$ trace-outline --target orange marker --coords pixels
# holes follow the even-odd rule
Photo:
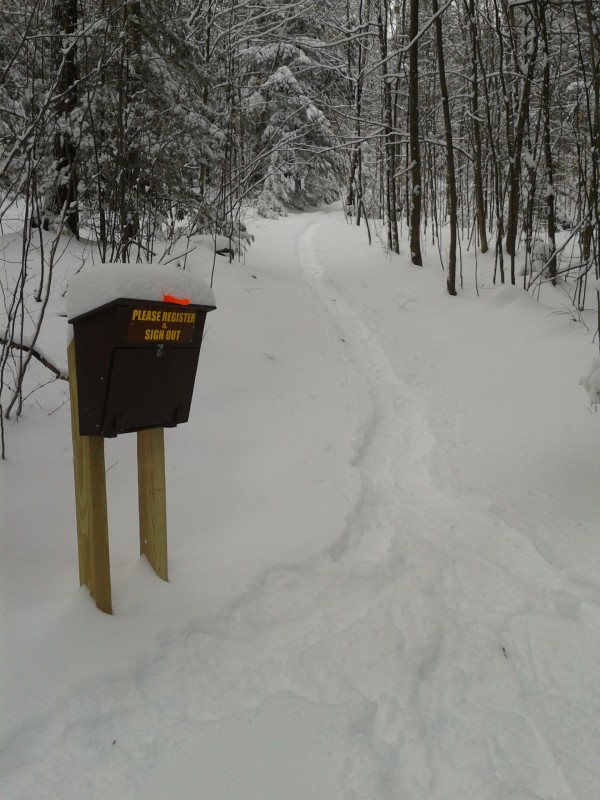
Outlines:
[[[164,302],[177,304],[182,305],[188,305],[191,301],[187,298],[178,298],[173,296],[169,294],[163,294],[163,298]]]

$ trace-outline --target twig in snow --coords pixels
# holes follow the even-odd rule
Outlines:
[[[6,344],[9,348],[21,350],[27,352],[31,352],[31,355],[56,376],[60,380],[68,381],[68,374],[60,370],[37,350],[25,344],[17,342],[13,340],[9,341],[2,337],[0,337],[0,344]]]

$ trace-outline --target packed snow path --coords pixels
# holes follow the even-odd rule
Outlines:
[[[384,679],[378,689],[361,686],[361,691],[375,706],[370,739],[379,755],[390,745],[391,759],[380,759],[380,783],[371,787],[371,797],[555,797],[592,796],[599,772],[587,782],[585,764],[593,764],[600,740],[577,739],[585,716],[598,732],[598,707],[572,709],[567,719],[547,708],[543,690],[557,679],[575,693],[581,677],[579,634],[570,630],[569,619],[579,606],[579,599],[565,588],[564,572],[546,561],[529,540],[485,507],[485,498],[462,498],[441,490],[430,469],[432,444],[444,439],[442,419],[434,432],[422,414],[423,396],[393,368],[380,342],[355,311],[324,282],[324,272],[311,242],[317,222],[301,238],[299,251],[304,273],[331,311],[359,372],[368,376],[373,409],[355,464],[361,475],[363,490],[348,529],[349,543],[343,562],[351,569],[373,563],[371,585],[377,593],[382,636],[398,655],[398,674]],[[600,688],[598,668],[585,677]],[[595,603],[587,609],[592,621],[600,619]],[[548,648],[553,637],[559,645],[556,651]],[[543,627],[538,649],[537,625]],[[367,639],[363,651],[372,649]]]
[[[523,303],[543,326],[539,308],[506,290],[456,311],[460,299],[445,298],[440,271],[394,275],[399,266],[364,244],[362,232],[347,229],[338,211],[264,223],[247,269],[259,264],[266,230],[296,243],[272,270],[256,273],[264,286],[279,270],[314,323],[319,347],[305,356],[330,365],[331,380],[341,383],[339,422],[312,468],[331,488],[331,509],[344,514],[333,523],[325,510],[307,516],[313,552],[298,558],[295,543],[288,542],[289,565],[266,569],[233,603],[213,612],[162,619],[154,645],[114,671],[80,681],[15,732],[2,757],[6,798],[110,798],[248,800],[595,800],[600,783],[600,596],[597,581],[596,519],[582,497],[571,495],[568,509],[558,487],[546,485],[560,474],[560,464],[539,475],[546,455],[533,456],[526,437],[538,435],[532,417],[520,428],[514,418],[522,403],[533,403],[524,380],[514,401],[510,392],[489,403],[511,376],[493,358],[495,308]],[[565,435],[585,461],[594,455],[583,446],[588,430],[564,423]],[[103,621],[97,636],[105,634],[116,620]],[[319,389],[315,390],[314,414],[320,414]],[[427,293],[433,307],[418,308]],[[505,428],[499,412],[511,418]]]

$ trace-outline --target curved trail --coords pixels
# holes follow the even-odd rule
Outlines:
[[[310,284],[333,319],[346,346],[349,359],[355,372],[366,379],[371,403],[370,413],[365,426],[358,434],[354,464],[361,476],[363,490],[349,540],[356,547],[355,557],[369,559],[387,549],[397,530],[406,495],[410,493],[410,485],[418,486],[429,480],[426,458],[433,443],[433,435],[418,405],[418,397],[410,387],[398,377],[382,347],[363,321],[341,297],[325,286],[323,269],[316,255],[312,241],[318,223],[312,223],[300,234],[296,249],[303,277]]]
[[[380,342],[361,317],[328,284],[312,243],[318,223],[309,226],[298,241],[298,252],[303,273],[329,311],[349,347],[351,361],[367,376],[373,409],[355,464],[361,475],[363,490],[350,525],[343,557],[350,562],[377,561],[382,577],[389,569],[390,582],[381,584],[381,595],[394,619],[393,630],[403,647],[398,667],[416,678],[409,689],[401,679],[377,700],[379,715],[395,721],[397,757],[394,770],[399,781],[391,797],[419,797],[425,787],[430,797],[452,797],[451,787],[461,792],[488,791],[485,763],[496,746],[494,724],[486,737],[487,718],[502,714],[514,735],[502,742],[503,758],[515,763],[544,765],[539,775],[539,791],[552,791],[559,785],[562,797],[574,797],[569,782],[542,733],[544,728],[520,709],[519,694],[529,681],[537,682],[538,676],[515,668],[507,647],[507,619],[530,612],[531,580],[542,576],[541,597],[558,578],[528,541],[499,521],[479,512],[439,488],[428,465],[435,436],[422,411],[423,404],[418,392],[396,372]],[[514,707],[491,709],[470,700],[470,694],[478,694],[487,684],[490,695],[514,700]],[[481,750],[482,763],[470,773],[459,765]],[[403,746],[406,729],[419,731],[407,748]],[[497,788],[500,797],[508,789],[500,777]],[[394,696],[394,712],[382,697]]]

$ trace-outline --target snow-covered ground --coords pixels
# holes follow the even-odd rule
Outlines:
[[[106,441],[114,617],[98,612],[78,578],[67,383],[57,381],[32,392],[49,374],[33,368],[22,419],[6,425],[8,460],[0,466],[2,476],[0,794],[3,800],[435,800],[597,800],[600,786],[600,423],[579,383],[597,350],[591,332],[569,318],[560,289],[548,290],[539,304],[520,289],[491,286],[492,259],[479,257],[479,298],[472,283],[472,253],[465,254],[465,289],[450,299],[433,245],[423,269],[367,243],[364,230],[347,226],[338,207],[250,225],[257,238],[242,263],[218,259],[215,286],[218,309],[208,316],[190,423],[166,432],[170,584],[162,583],[138,556],[135,436]],[[42,342],[44,353],[66,368],[64,298],[67,278],[81,263],[79,246],[71,243],[59,265]],[[189,270],[207,278],[213,261],[201,246],[188,259]],[[19,242],[9,235],[3,239],[6,257]]]

